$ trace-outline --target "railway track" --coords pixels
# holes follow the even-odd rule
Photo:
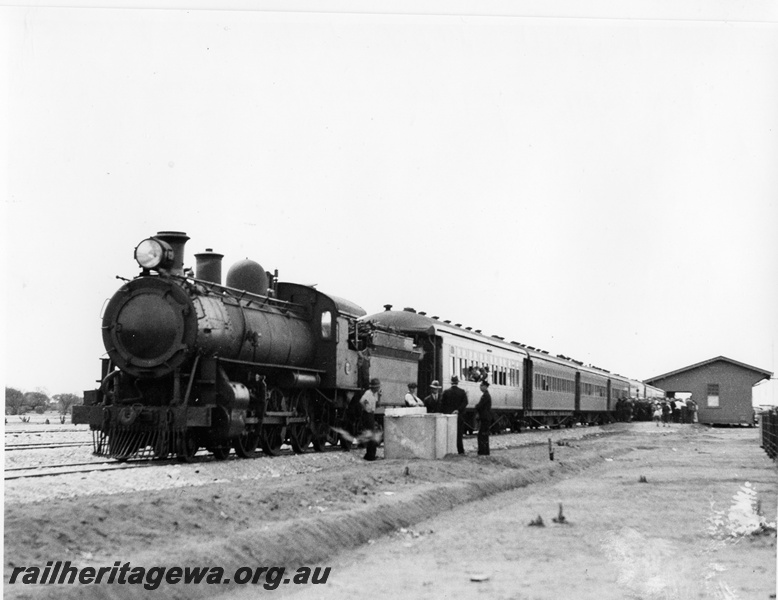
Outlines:
[[[48,442],[44,443],[6,444],[5,447],[5,451],[31,450],[46,449],[55,449],[77,447],[91,446],[93,442],[89,441],[90,442],[68,442],[52,443]]]
[[[20,430],[8,429],[6,425],[5,435],[30,434],[43,434],[47,435],[59,433],[87,432],[89,431],[88,427],[84,426],[77,428],[64,429],[56,428],[48,428],[44,425],[41,429],[32,429]]]
[[[176,459],[152,460],[141,460],[122,462],[112,459],[97,461],[76,463],[41,465],[30,467],[13,467],[4,469],[5,473],[5,480],[45,477],[92,472],[120,470],[158,466],[182,464]],[[193,463],[212,462],[208,460],[210,452],[202,451],[195,456]]]
[[[5,469],[4,480],[6,481],[18,479],[25,479],[84,473],[91,473],[101,471],[123,470],[153,466],[152,463],[118,463],[115,461],[102,461],[98,463],[79,463],[67,465],[51,465],[35,467],[21,467]],[[166,461],[169,465],[173,461]]]
[[[4,477],[5,481],[107,471],[122,470],[169,465],[184,464],[176,459],[150,460],[145,459],[120,462],[112,459],[95,462],[43,465],[32,467],[18,467],[6,468]],[[549,430],[520,433],[521,445],[551,445],[551,438],[547,436]],[[15,445],[12,449],[16,450],[65,447],[72,446],[90,446],[91,442],[78,443]],[[206,450],[202,450],[194,457],[193,464],[200,463],[204,464],[225,462],[217,460]],[[617,433],[619,431],[612,430],[608,431],[593,431],[581,437],[586,438]],[[278,456],[288,456],[297,454],[289,447],[284,445]],[[324,452],[339,452],[343,450],[339,446],[327,446]],[[233,453],[226,460],[245,460],[239,458]],[[265,457],[264,453],[258,452],[254,458],[261,459]],[[564,445],[565,440],[557,440],[557,444]],[[469,435],[464,435],[467,440],[475,436]],[[316,454],[309,449],[306,453]]]
[[[151,460],[144,459],[122,462],[112,459],[96,462],[42,465],[31,467],[14,467],[4,469],[4,481],[14,480],[96,472],[122,470],[170,465],[178,465],[185,464],[174,458],[161,460],[157,459]],[[211,453],[206,450],[201,450],[195,457],[191,464],[223,463],[224,461],[214,459]],[[277,456],[287,456],[296,455],[291,448],[284,447]],[[323,452],[336,452],[343,451],[338,447],[332,446],[326,448]],[[232,453],[226,460],[244,460]],[[259,451],[253,459],[261,459],[267,457]]]

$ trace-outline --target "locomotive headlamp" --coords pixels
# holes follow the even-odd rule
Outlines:
[[[172,247],[167,243],[157,238],[152,238],[146,239],[139,243],[135,250],[135,259],[142,268],[147,269],[153,269],[168,268],[173,264],[174,254]]]

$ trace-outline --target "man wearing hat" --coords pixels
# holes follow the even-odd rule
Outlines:
[[[424,398],[424,404],[427,408],[427,413],[435,413],[440,411],[440,400],[441,386],[438,380],[433,380],[430,386],[430,394]]]
[[[483,380],[480,385],[480,389],[482,393],[481,398],[475,407],[475,410],[479,417],[478,444],[478,455],[490,455],[489,442],[489,432],[492,422],[491,404],[492,405],[491,397],[488,390],[489,386],[489,381]]]
[[[405,407],[423,407],[424,405],[423,401],[416,395],[417,384],[413,382],[408,384],[408,393],[404,396]]]
[[[445,414],[457,414],[457,446],[458,454],[463,455],[465,454],[463,443],[464,421],[464,416],[465,410],[468,404],[467,394],[464,390],[458,387],[459,380],[457,376],[451,376],[451,387],[443,392],[441,400],[441,412]]]
[[[380,401],[381,391],[381,384],[379,379],[373,377],[370,381],[368,390],[364,392],[360,400],[360,404],[362,407],[362,429],[370,435],[365,443],[366,449],[365,460],[372,461],[376,460],[376,456],[377,442],[374,438],[373,434],[375,430],[375,411]]]

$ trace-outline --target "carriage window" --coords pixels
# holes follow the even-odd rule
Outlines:
[[[329,311],[323,311],[321,317],[321,334],[323,339],[331,339],[332,335],[332,313]]]

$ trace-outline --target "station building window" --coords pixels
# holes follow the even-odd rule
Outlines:
[[[708,408],[720,408],[719,384],[707,384],[707,404]]]

